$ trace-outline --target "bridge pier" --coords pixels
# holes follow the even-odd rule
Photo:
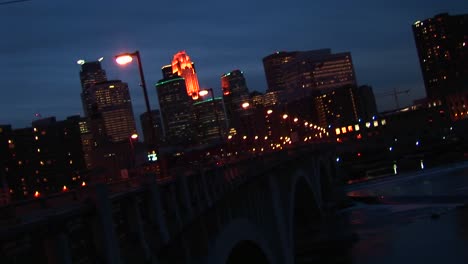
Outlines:
[[[159,187],[154,177],[149,184],[149,214],[151,221],[153,225],[158,227],[161,238],[162,243],[164,244],[168,242],[170,238],[168,228],[166,221],[165,214],[161,201],[161,197]]]
[[[101,230],[101,236],[104,248],[104,255],[106,259],[106,263],[111,264],[121,264],[120,250],[113,222],[112,213],[111,203],[109,197],[108,187],[104,184],[96,184],[96,207],[98,216],[99,224],[99,230]]]

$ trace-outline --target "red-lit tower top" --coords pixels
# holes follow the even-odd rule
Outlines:
[[[184,78],[186,84],[187,94],[193,98],[194,100],[198,99],[198,93],[200,89],[199,86],[198,80],[193,63],[190,58],[185,51],[180,51],[174,55],[172,63],[172,72]]]

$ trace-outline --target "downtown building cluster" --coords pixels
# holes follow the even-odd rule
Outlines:
[[[140,119],[145,145],[141,144],[137,138],[133,108],[127,83],[117,80],[108,80],[100,61],[82,62],[80,71],[81,97],[85,117],[73,116],[63,121],[47,118],[35,120],[30,128],[13,129],[8,125],[0,125],[0,158],[2,162],[1,187],[2,201],[19,200],[85,186],[91,182],[109,182],[129,177],[133,174],[148,171],[159,173],[160,168],[153,164],[162,164],[166,169],[180,164],[180,160],[197,165],[228,160],[264,152],[281,150],[289,144],[333,139],[339,142],[349,136],[359,139],[380,134],[388,124],[395,124],[392,135],[400,132],[401,118],[383,117],[378,114],[372,87],[358,84],[350,52],[333,53],[330,49],[305,51],[279,51],[262,58],[268,87],[264,93],[249,90],[243,71],[238,69],[222,74],[219,87],[204,87],[199,84],[195,64],[185,51],[177,52],[169,63],[161,67],[162,78],[155,84],[159,109],[140,114]],[[467,90],[467,15],[453,16],[444,14],[414,23],[413,28],[428,98],[418,101],[424,105],[437,107],[433,120],[439,112],[439,107],[446,105],[452,120],[466,118]],[[407,125],[419,123],[409,117]]]

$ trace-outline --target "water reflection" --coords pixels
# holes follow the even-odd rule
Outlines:
[[[468,262],[468,208],[459,205],[467,202],[468,192],[468,169],[450,169],[427,171],[423,174],[392,179],[381,182],[375,182],[349,191],[348,195],[357,202],[353,206],[339,212],[335,223],[344,233],[356,235],[348,247],[334,247],[335,252],[323,251],[321,259],[317,263],[351,263],[356,264],[385,263],[448,263],[455,264]],[[336,255],[346,256],[338,261]],[[421,168],[424,169],[424,161],[421,160]]]

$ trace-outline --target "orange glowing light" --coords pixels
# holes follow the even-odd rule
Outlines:
[[[34,194],[35,199],[36,198],[40,197],[40,195],[39,191],[36,191]]]
[[[185,51],[180,51],[174,55],[172,63],[172,71],[185,79],[187,94],[194,100],[198,99],[200,89],[199,84],[196,73],[194,68],[193,63],[188,56]]]
[[[82,187],[86,186],[86,182],[84,180],[81,185]]]
[[[131,135],[131,139],[135,140],[136,139],[138,138],[138,134],[135,133]]]
[[[115,61],[120,65],[124,65],[129,63],[132,62],[133,59],[132,56],[127,54],[128,55],[123,55],[116,57]]]
[[[64,185],[62,189],[63,193],[64,192],[68,191],[68,189],[66,185]]]
[[[269,109],[268,111],[267,109],[267,113],[268,115],[274,112],[272,111],[274,110]]]
[[[245,102],[242,104],[242,108],[246,109],[247,108],[251,105],[247,102]]]
[[[287,113],[286,115],[285,113],[282,117],[283,119],[287,119],[288,117]]]

